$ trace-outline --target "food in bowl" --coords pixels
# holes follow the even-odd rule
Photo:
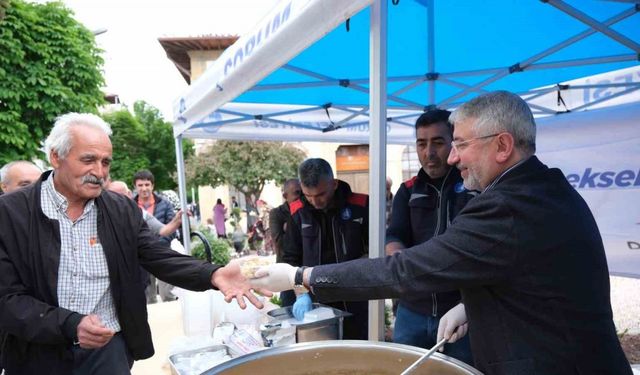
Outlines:
[[[241,274],[246,278],[256,278],[255,274],[258,269],[264,266],[267,266],[273,263],[273,260],[269,257],[254,256],[248,257],[242,259],[240,264]]]

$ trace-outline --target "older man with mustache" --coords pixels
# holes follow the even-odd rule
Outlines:
[[[240,306],[245,307],[244,296],[258,307],[262,306],[241,276],[239,267],[233,263],[226,267],[215,266],[172,251],[151,233],[135,203],[125,196],[103,191],[112,160],[111,131],[109,125],[96,115],[71,113],[58,118],[44,145],[54,171],[44,173],[38,182],[19,191],[0,197],[0,289],[0,330],[3,336],[3,362],[7,375],[22,374],[129,374],[133,361],[153,356],[153,347],[148,323],[141,267],[175,285],[192,290],[220,289],[228,301],[236,297]]]

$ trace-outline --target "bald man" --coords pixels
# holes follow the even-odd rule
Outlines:
[[[110,181],[106,189],[110,191],[118,193],[127,196],[127,197],[132,198],[132,194],[128,187],[126,183],[122,181]]]
[[[14,161],[7,164],[0,169],[0,187],[4,193],[9,193],[29,185],[38,180],[38,179],[42,173],[41,169],[31,162],[22,160],[18,161]]]

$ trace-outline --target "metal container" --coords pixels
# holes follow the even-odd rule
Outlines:
[[[272,348],[242,356],[231,360],[206,371],[201,375],[212,375],[216,374],[233,375],[258,374],[263,375],[387,375],[398,375],[427,351],[421,348],[384,342],[358,341],[344,341],[327,341],[299,344]],[[436,353],[415,370],[414,375],[482,375],[479,371],[459,361],[439,353]]]
[[[174,354],[169,357],[169,362],[171,370],[172,375],[184,375],[179,370],[176,365],[180,358],[188,357],[189,358],[201,353],[212,352],[216,352],[221,350],[225,350],[226,354],[230,355],[229,348],[225,345],[214,345],[198,349],[186,351]]]
[[[314,303],[312,308],[324,307],[332,309],[334,313],[334,317],[328,319],[320,320],[308,323],[296,324],[296,343],[331,340],[341,340],[343,336],[343,324],[344,318],[353,315],[344,311],[320,304]],[[268,315],[277,320],[281,321],[293,318],[292,306],[271,310]]]

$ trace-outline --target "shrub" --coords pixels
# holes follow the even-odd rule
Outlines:
[[[202,228],[200,231],[206,238],[211,246],[212,258],[212,263],[219,265],[225,265],[230,261],[232,248],[228,241],[229,240],[217,238],[217,236],[207,229]],[[197,237],[193,237],[191,247],[192,251],[191,252],[192,256],[198,259],[206,260],[206,255],[203,243]]]
[[[230,215],[231,219],[230,225],[234,228],[238,227],[240,225],[241,213],[241,208],[238,207],[232,208]]]
[[[270,299],[270,302],[277,306],[282,307],[282,301],[278,294],[274,294]]]

